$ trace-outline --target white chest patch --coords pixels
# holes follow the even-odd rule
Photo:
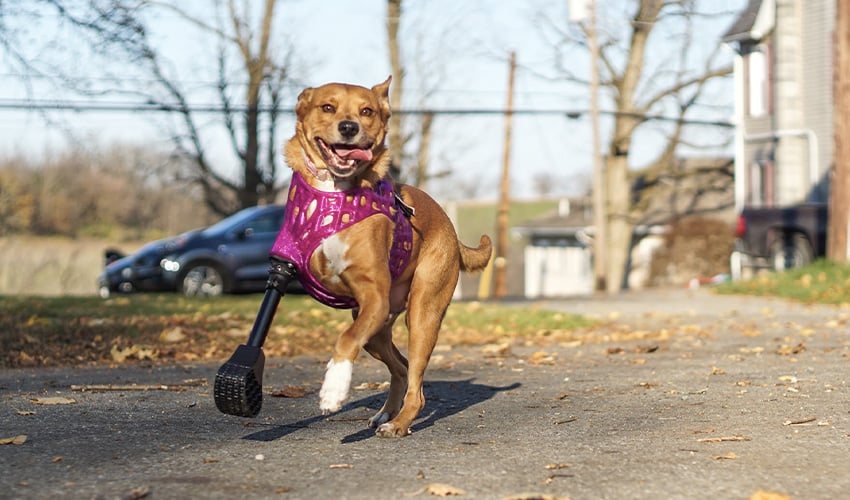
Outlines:
[[[331,273],[332,273],[331,280],[336,281],[340,280],[339,275],[347,269],[351,263],[346,257],[349,246],[338,234],[334,234],[321,242],[320,249],[324,255]]]

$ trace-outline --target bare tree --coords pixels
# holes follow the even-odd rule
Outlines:
[[[272,42],[276,0],[263,0],[261,8],[254,12],[251,1],[216,0],[213,4],[215,16],[190,12],[186,3],[172,0],[39,0],[29,9],[10,9],[0,2],[0,42],[30,76],[48,77],[61,82],[63,87],[81,95],[135,97],[143,107],[168,111],[175,119],[166,125],[172,142],[179,154],[191,160],[192,167],[190,181],[201,186],[207,206],[216,213],[226,215],[244,207],[272,201],[281,187],[277,181],[277,145],[278,107],[288,79],[288,51],[276,52]],[[170,57],[154,34],[163,14],[209,39],[209,46],[216,47],[214,88],[198,84],[197,75],[188,84],[179,62]],[[26,33],[9,31],[14,16],[19,26],[35,15],[43,24],[45,18],[55,18],[64,30],[58,30],[86,43],[99,65],[100,74],[81,80],[75,76],[77,68],[66,63],[75,56],[59,37],[46,41],[44,46],[54,49],[36,54],[25,49]],[[210,111],[224,130],[239,168],[239,175],[227,175],[220,159],[213,156],[209,149]],[[198,110],[197,101],[199,93],[204,99],[213,98],[218,104]],[[125,76],[119,78],[114,71],[118,65]]]
[[[675,156],[682,147],[697,145],[688,143],[688,127],[694,112],[704,105],[706,89],[711,81],[731,74],[731,66],[718,63],[720,44],[706,57],[694,41],[696,21],[715,20],[714,15],[701,13],[696,0],[630,0],[618,3],[632,13],[625,28],[601,30],[599,43],[600,83],[612,107],[612,129],[606,153],[605,177],[607,230],[605,248],[595,248],[594,252],[605,252],[607,291],[612,292],[620,290],[624,284],[635,225],[644,220],[646,204],[640,203],[641,197],[651,196],[651,190],[644,190],[639,196],[635,196],[633,181],[637,176],[658,178],[675,165]],[[630,171],[630,158],[633,143],[640,129],[662,114],[666,118],[663,142],[655,158],[639,172]],[[561,38],[557,45],[556,61],[561,78],[585,85],[589,82],[574,71],[576,65],[566,63],[577,48],[585,47],[586,31],[583,26],[564,29],[551,25]]]
[[[444,167],[434,172],[431,168],[430,148],[436,115],[428,111],[431,98],[435,95],[445,79],[447,55],[454,50],[462,50],[452,35],[460,31],[462,15],[456,19],[440,18],[437,24],[425,14],[434,14],[425,10],[425,3],[405,3],[401,0],[387,0],[387,36],[393,81],[391,92],[391,106],[393,110],[410,109],[410,101],[416,101],[414,105],[423,112],[409,114],[393,113],[389,124],[388,141],[391,153],[392,163],[397,170],[396,174],[401,181],[428,190],[428,181],[449,175],[451,170]],[[410,75],[416,83],[412,99],[405,85]],[[424,31],[423,25],[432,29],[438,24],[438,35]],[[403,33],[402,25],[409,25],[408,33]]]

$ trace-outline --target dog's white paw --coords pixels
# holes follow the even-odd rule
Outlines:
[[[370,419],[368,423],[369,428],[377,428],[383,424],[389,421],[390,418],[388,413],[384,412],[379,412]]]
[[[330,360],[328,364],[324,380],[319,394],[320,398],[320,408],[325,414],[339,411],[345,399],[347,398],[351,382],[353,367],[351,362],[347,360],[335,364],[334,360]]]
[[[398,427],[390,422],[382,424],[377,428],[376,433],[377,437],[403,437],[412,434],[412,431],[408,428],[403,429]]]

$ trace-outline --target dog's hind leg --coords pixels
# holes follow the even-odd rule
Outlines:
[[[390,387],[387,394],[387,399],[379,412],[369,420],[369,428],[375,428],[394,418],[400,411],[406,390],[408,367],[408,362],[394,344],[392,340],[392,328],[397,315],[391,315],[386,324],[364,347],[366,351],[376,359],[383,362],[387,367],[390,373]]]
[[[454,286],[447,286],[448,293],[421,292],[411,294],[406,320],[409,332],[408,366],[407,387],[401,411],[391,420],[378,426],[376,434],[382,437],[401,437],[410,434],[409,427],[424,406],[423,381],[426,368],[436,343],[443,317],[450,302]]]

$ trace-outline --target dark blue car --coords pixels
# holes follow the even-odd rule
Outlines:
[[[269,252],[283,220],[284,206],[270,205],[247,208],[207,228],[188,232],[174,238],[156,241],[145,245],[137,252],[128,256],[107,252],[107,264],[98,281],[99,294],[105,298],[116,292],[125,293],[148,291],[177,291],[187,295],[202,296],[215,296],[226,293],[263,291],[268,274],[269,264]]]

